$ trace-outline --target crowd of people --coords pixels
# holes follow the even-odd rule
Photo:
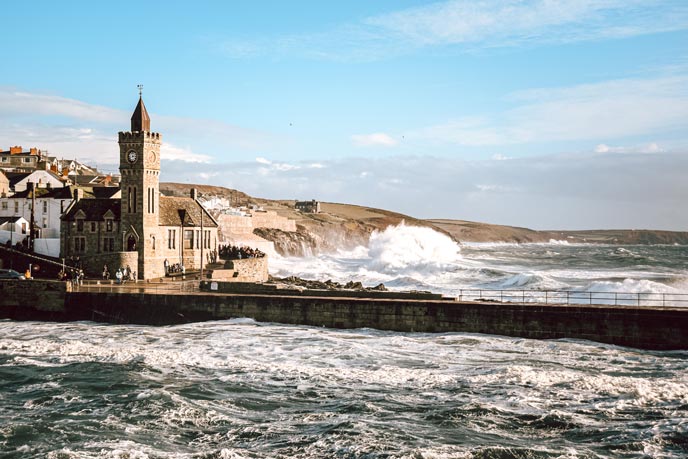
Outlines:
[[[58,273],[58,280],[71,282],[75,286],[83,284],[84,276],[85,278],[84,271],[81,269],[64,267],[66,268]]]
[[[118,268],[114,275],[114,278],[117,284],[121,284],[127,281],[131,281],[136,280],[136,272],[131,269],[129,265],[125,267]],[[103,268],[102,276],[103,280],[110,280],[111,274],[108,267],[106,263]]]
[[[247,246],[240,247],[233,245],[219,245],[219,254],[221,259],[231,260],[238,259],[257,258],[261,258],[265,256],[265,253],[256,248],[251,248]]]
[[[163,263],[166,276],[167,275],[178,274],[182,274],[183,276],[186,272],[186,269],[184,265],[180,263],[178,263],[170,264],[168,260],[166,258]]]

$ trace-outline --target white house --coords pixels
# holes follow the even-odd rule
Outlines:
[[[62,187],[58,188],[37,188],[35,200],[36,207],[33,214],[37,238],[34,242],[34,250],[38,253],[53,256],[59,256],[60,227],[62,214],[69,206],[73,200],[73,187]],[[30,225],[32,207],[33,201],[30,190],[25,190],[8,197],[0,197],[0,218],[22,218]]]
[[[28,183],[31,182],[35,184],[37,188],[59,188],[64,187],[65,183],[58,175],[53,172],[45,170],[36,170],[28,174],[12,173],[7,173],[8,178],[9,178],[11,191],[15,193],[25,191],[28,187]]]
[[[18,242],[20,242],[28,236],[29,230],[29,221],[21,217],[0,217],[0,243],[5,244],[8,242],[13,246]]]

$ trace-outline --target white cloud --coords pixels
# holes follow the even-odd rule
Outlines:
[[[5,87],[0,87],[0,117],[14,118],[18,115],[32,115],[59,116],[88,122],[121,124],[128,120],[129,115],[124,111],[102,106],[90,104],[73,99],[52,95],[40,94],[24,92]]]
[[[604,144],[600,144],[595,147],[594,151],[601,154],[612,153],[642,153],[649,154],[666,152],[667,150],[658,144],[653,142],[653,143],[631,146],[611,146]]]
[[[508,161],[475,161],[430,157],[415,157],[351,158],[323,161],[327,167],[318,169],[303,167],[283,170],[256,161],[222,164],[179,164],[175,162],[165,168],[165,181],[186,181],[190,173],[217,173],[211,183],[241,190],[255,196],[278,199],[297,198],[350,203],[387,209],[422,218],[453,218],[547,229],[642,228],[682,230],[688,227],[688,214],[682,211],[688,198],[688,183],[685,179],[685,172],[688,168],[688,151],[668,152],[661,155],[601,155],[596,153],[522,158]],[[264,169],[266,178],[259,177]]]
[[[179,161],[195,163],[205,163],[210,162],[211,158],[210,156],[195,153],[189,148],[183,148],[175,146],[169,143],[163,143],[161,146],[161,159],[171,161]]]
[[[470,146],[488,146],[520,144],[534,142],[611,139],[683,130],[688,116],[688,75],[679,75],[659,78],[615,80],[562,88],[521,91],[510,95],[509,99],[518,105],[492,118],[484,117],[467,117],[448,121],[442,124],[422,128],[406,133],[407,137],[443,143]]]
[[[379,132],[380,133],[375,133],[363,135],[352,135],[351,138],[353,144],[358,147],[375,147],[379,146],[384,147],[393,147],[398,145],[398,141],[389,135],[388,134]]]
[[[667,2],[659,0],[587,0],[565,1],[539,0],[448,0],[395,11],[366,18],[359,22],[340,25],[324,32],[277,37],[262,37],[251,40],[223,39],[213,38],[208,41],[222,54],[236,58],[243,58],[269,54],[279,55],[298,54],[317,59],[341,59],[369,60],[404,54],[429,46],[455,46],[471,49],[522,45],[535,46],[552,43],[567,43],[628,37],[688,29],[688,8],[680,2]]]
[[[260,164],[268,167],[261,168],[261,172],[265,175],[272,171],[287,171],[299,169],[302,167],[300,166],[287,163],[274,162],[265,158],[261,157],[257,157],[255,161]]]
[[[615,37],[622,37],[685,29],[688,25],[688,12],[685,7],[649,0],[588,0],[564,2],[545,0],[512,1],[494,0],[477,1],[461,0],[452,0],[404,10],[367,19],[366,23],[419,46],[450,44],[480,44],[488,46],[499,46],[529,42],[566,42]]]
[[[12,145],[35,146],[59,157],[74,158],[100,164],[116,165],[118,161],[117,132],[129,129],[131,112],[109,108],[59,96],[31,93],[0,86],[0,145]],[[212,155],[193,153],[190,148],[182,148],[175,146],[181,144],[194,145],[194,149],[204,149],[215,153],[224,149],[239,150],[250,150],[288,144],[289,140],[256,130],[244,128],[220,121],[155,115],[151,113],[153,130],[163,133],[162,159],[192,162],[207,162]]]

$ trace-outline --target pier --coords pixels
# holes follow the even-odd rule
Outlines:
[[[74,288],[66,282],[36,280],[30,281],[2,280],[0,284],[0,318],[20,320],[73,321],[90,321],[120,324],[167,325],[238,318],[251,318],[257,321],[337,328],[372,328],[391,331],[436,333],[457,332],[479,333],[536,339],[581,339],[635,348],[665,350],[688,349],[688,307],[572,304],[546,304],[459,300],[426,293],[368,292],[346,297],[342,292],[326,291],[304,293],[261,290],[261,286],[238,293],[203,291],[213,286],[195,281],[178,282],[90,285]]]

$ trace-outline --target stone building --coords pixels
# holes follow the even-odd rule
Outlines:
[[[161,134],[150,130],[150,118],[141,97],[131,118],[131,131],[119,132],[121,199],[76,199],[62,217],[61,252],[63,257],[79,257],[87,272],[93,275],[102,271],[103,264],[108,264],[111,270],[129,265],[140,280],[165,276],[165,259],[169,265],[178,263],[184,266],[187,272],[199,269],[209,263],[210,255],[217,250],[217,223],[199,202],[196,191],[192,189],[190,197],[168,197],[160,195],[159,188]]]
[[[315,200],[309,201],[296,201],[295,205],[295,209],[301,212],[308,213],[319,213],[321,210],[320,206],[320,202]]]
[[[43,157],[43,153],[36,148],[32,148],[28,151],[24,151],[21,146],[12,146],[6,151],[0,151],[0,168],[10,171],[25,172],[36,170]]]

